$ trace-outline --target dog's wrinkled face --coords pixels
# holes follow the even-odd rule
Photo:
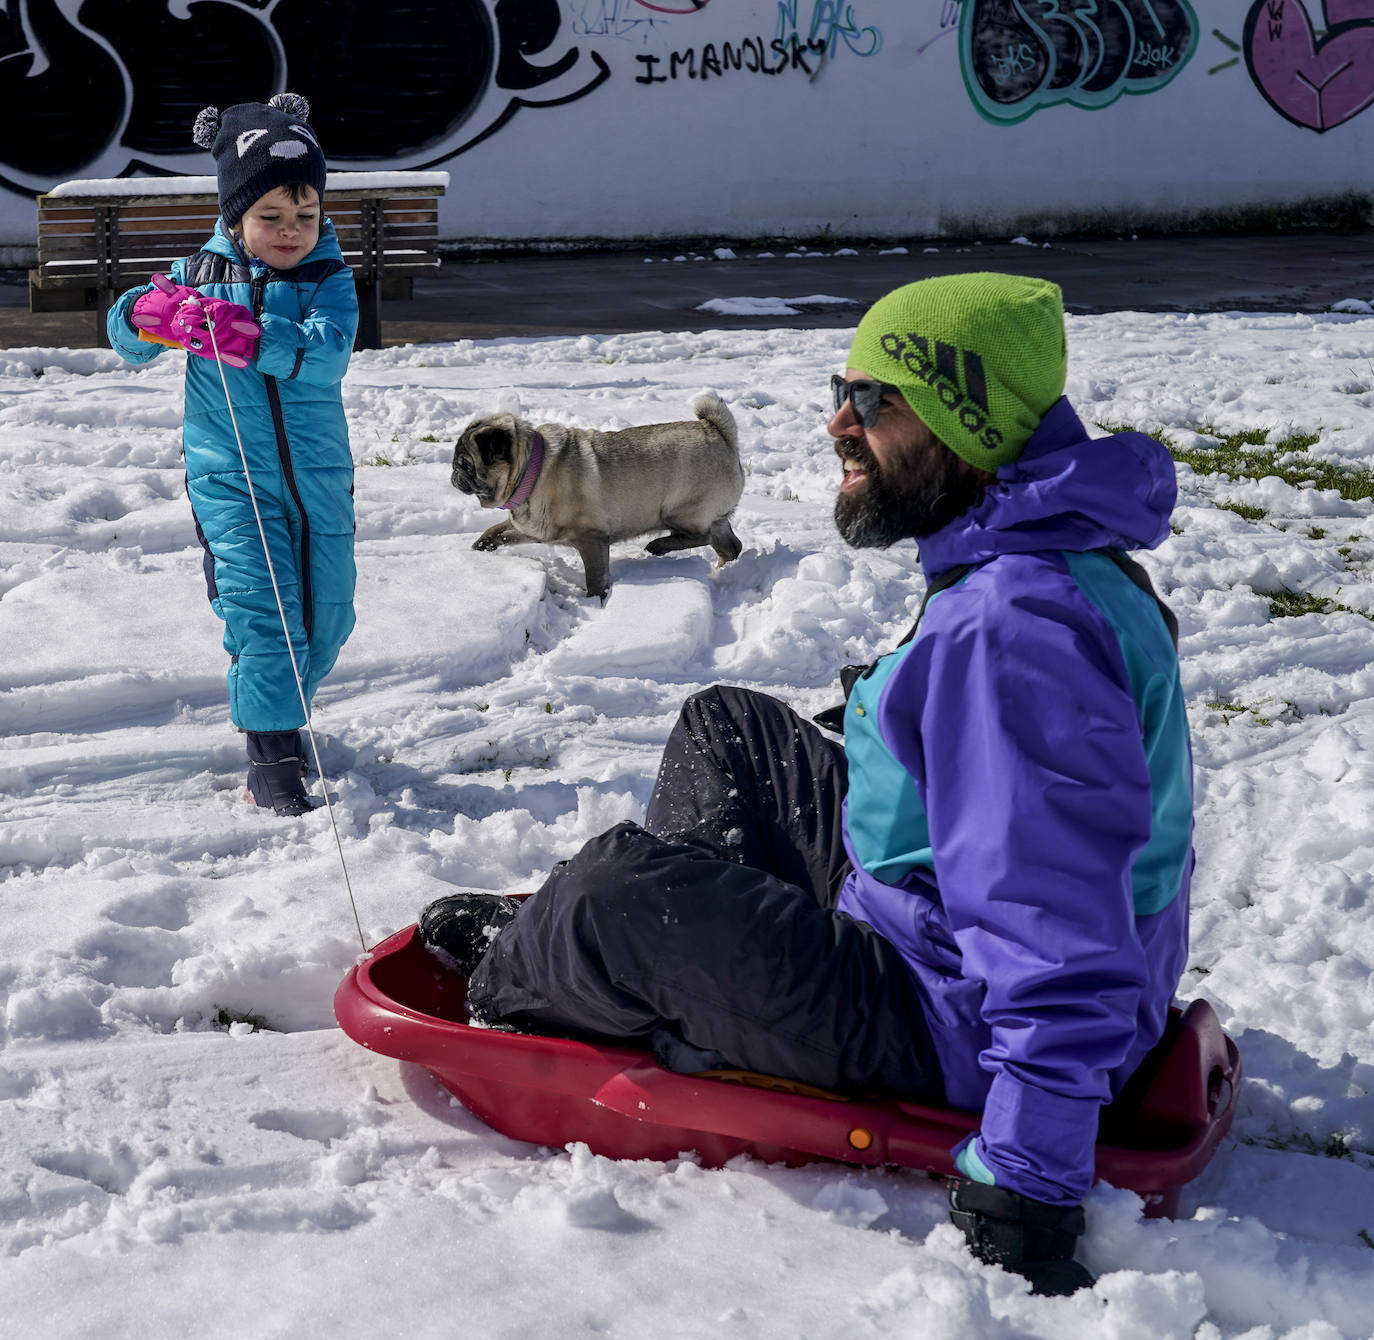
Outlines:
[[[483,507],[498,507],[513,493],[523,468],[523,462],[517,462],[518,442],[514,417],[507,413],[477,420],[466,428],[456,443],[451,476],[452,485],[461,491],[475,496]]]

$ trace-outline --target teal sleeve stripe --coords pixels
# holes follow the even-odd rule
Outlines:
[[[911,776],[893,755],[880,734],[877,709],[888,681],[914,646],[914,638],[879,660],[871,672],[856,682],[845,707],[845,746],[850,765],[846,830],[860,866],[873,877],[891,885],[900,885],[917,867],[933,873],[934,859],[924,805]],[[967,570],[952,586],[937,590],[922,611],[945,597],[946,591],[968,580]]]
[[[845,706],[845,752],[849,759],[849,802],[844,826],[861,867],[884,884],[900,885],[917,867],[934,871],[934,853],[930,847],[930,829],[925,806],[910,774],[893,756],[878,728],[878,705],[890,679],[915,645],[915,639],[885,656],[854,685]]]
[[[1068,553],[1064,555],[1071,577],[1112,628],[1122,654],[1142,724],[1152,798],[1151,837],[1131,868],[1136,915],[1153,915],[1171,904],[1182,886],[1191,846],[1193,805],[1191,763],[1185,705],[1179,678],[1176,652],[1152,599],[1132,583],[1104,553]]]
[[[926,813],[913,779],[885,745],[878,728],[878,705],[886,684],[914,643],[909,643],[881,659],[871,673],[856,682],[846,705],[845,736],[849,778],[847,831],[859,864],[868,874],[890,885],[900,885],[916,866],[934,869]]]
[[[979,1156],[977,1137],[971,1137],[956,1151],[955,1166],[964,1176],[973,1181],[985,1185],[996,1186],[995,1177]]]

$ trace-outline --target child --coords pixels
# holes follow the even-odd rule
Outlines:
[[[315,692],[354,625],[353,468],[341,393],[359,317],[352,271],[344,263],[332,222],[321,217],[327,163],[307,120],[308,103],[296,94],[278,94],[269,101],[201,111],[193,138],[216,158],[221,216],[204,250],[174,264],[171,275],[125,293],[108,314],[110,343],[127,361],[144,364],[170,346],[188,351],[183,434],[188,489],[212,607],[224,621],[231,719],[247,735],[248,799],[281,815],[299,815],[313,808],[306,794],[300,732]],[[262,524],[261,534],[239,449],[240,438]],[[271,578],[275,578],[290,633],[289,649]]]

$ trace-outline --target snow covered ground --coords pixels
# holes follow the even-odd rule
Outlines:
[[[1132,1193],[1098,1187],[1081,1256],[1102,1280],[1072,1300],[1032,1300],[1016,1278],[971,1262],[932,1182],[904,1172],[636,1163],[518,1145],[486,1129],[418,1070],[361,1050],[332,1026],[331,995],[359,948],[326,815],[280,821],[244,805],[242,744],[227,722],[218,624],[205,603],[179,456],[180,360],[132,371],[107,351],[0,350],[0,1287],[7,1333],[34,1336],[668,1336],[1174,1337],[1325,1340],[1374,1334],[1374,503],[1312,488],[1181,472],[1175,535],[1144,562],[1178,613],[1196,756],[1199,864],[1192,959],[1180,995],[1207,997],[1242,1048],[1249,1077],[1232,1137],[1186,1197],[1178,1221],[1141,1221]],[[358,469],[359,627],[316,705],[342,842],[368,943],[413,921],[425,902],[453,888],[527,889],[590,834],[643,811],[660,746],[684,695],[715,680],[758,685],[810,713],[835,701],[835,667],[870,657],[906,629],[922,594],[915,549],[848,551],[829,520],[839,469],[824,432],[827,376],[843,366],[848,331],[777,331],[469,342],[359,353],[344,389]],[[473,413],[501,409],[604,428],[685,416],[701,390],[720,393],[738,418],[749,480],[736,523],[746,553],[721,571],[697,553],[657,558],[617,545],[607,606],[585,599],[572,550],[471,551],[489,517],[447,483],[452,441]],[[1071,394],[1086,420],[1166,430],[1187,447],[1196,427],[1319,431],[1316,456],[1374,470],[1374,317],[1122,314],[1071,319]],[[1345,607],[1277,618],[1267,598],[1286,589]]]

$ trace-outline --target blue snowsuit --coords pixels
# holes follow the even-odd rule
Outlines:
[[[344,264],[333,224],[325,218],[316,247],[294,268],[280,272],[245,256],[220,220],[204,250],[172,266],[172,281],[250,308],[263,329],[254,359],[247,369],[224,368],[281,599],[307,704],[354,626],[353,466],[340,390],[357,329],[357,302],[352,270]],[[187,360],[183,438],[189,495],[197,531],[206,551],[205,568],[211,606],[225,622],[224,646],[232,658],[228,676],[231,718],[237,727],[252,732],[282,732],[303,726],[305,717],[217,363],[191,355]],[[126,292],[108,313],[110,344],[130,363],[146,363],[168,351],[167,346],[140,340],[128,314],[149,284]]]

